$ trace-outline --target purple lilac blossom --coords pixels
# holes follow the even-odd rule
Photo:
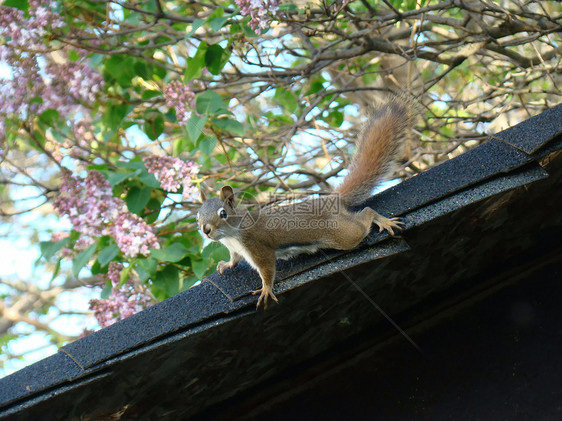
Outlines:
[[[140,254],[146,256],[150,254],[150,248],[159,248],[159,244],[150,226],[139,216],[128,212],[120,212],[112,227],[112,234],[118,246],[127,257],[135,257]]]
[[[156,237],[151,228],[143,219],[129,212],[123,200],[113,197],[111,185],[99,171],[90,171],[85,179],[72,176],[69,170],[63,169],[59,196],[53,201],[53,206],[59,214],[68,216],[73,227],[81,236],[75,245],[75,249],[82,250],[95,243],[100,236],[108,235],[114,237],[118,246],[126,256],[134,257],[140,254],[147,256],[151,248],[160,248]]]
[[[51,50],[47,45],[50,33],[57,30],[65,25],[63,17],[54,11],[56,4],[49,0],[30,0],[28,14],[16,8],[4,6],[0,6],[0,45],[0,61],[8,65],[12,76],[8,79],[0,79],[1,88],[0,93],[0,119],[24,119],[49,109],[57,110],[61,118],[73,119],[77,114],[87,114],[86,106],[92,103],[103,90],[104,86],[103,78],[82,59],[75,62],[61,63],[55,60],[53,55],[46,53]],[[5,138],[5,123],[0,131],[0,140]],[[81,50],[72,50],[81,56]],[[61,51],[68,51],[68,47]]]
[[[155,175],[156,179],[160,182],[162,189],[169,192],[176,192],[182,187],[182,196],[183,200],[198,200],[199,196],[199,192],[196,185],[193,184],[193,179],[197,177],[200,167],[197,163],[190,161],[185,162],[176,157],[152,155],[144,158],[145,166],[149,172]]]
[[[0,6],[0,37],[9,39],[9,43],[10,47],[26,51],[43,51],[47,50],[44,43],[44,39],[48,33],[46,27],[51,30],[60,28],[65,25],[64,19],[57,13],[52,11],[55,10],[55,3],[50,0],[29,0],[28,17],[22,10],[12,7]]]
[[[91,104],[96,101],[104,86],[104,81],[102,76],[94,70],[87,63],[78,61],[61,64],[49,62],[45,68],[46,73],[50,76],[50,83],[46,86],[47,92],[51,94],[47,97],[59,107],[50,106],[47,108],[53,108],[58,109],[61,114],[60,107],[68,107],[69,101],[72,108],[77,103]],[[75,108],[63,109],[62,114],[69,115]],[[60,98],[61,95],[67,96],[70,95],[74,101],[70,101],[66,98]],[[67,91],[68,95],[64,95]]]
[[[118,321],[130,316],[148,307],[153,304],[150,298],[142,293],[136,290],[134,283],[130,278],[120,286],[118,286],[120,282],[120,275],[123,268],[122,264],[110,262],[107,276],[111,282],[113,289],[108,299],[92,299],[89,303],[89,308],[94,311],[94,315],[101,327],[107,327]]]
[[[74,137],[74,141],[64,141],[58,143],[68,151],[68,155],[74,158],[81,159],[87,159],[90,152],[90,148],[89,145],[96,140],[95,133],[95,128],[89,115],[77,121],[71,122]]]
[[[61,117],[71,118],[79,113],[87,114],[86,110],[82,104],[87,105],[93,103],[102,91],[104,87],[104,82],[102,77],[84,62],[69,63],[61,65],[46,59],[46,63],[44,70],[47,80],[43,79],[36,55],[20,57],[16,66],[12,65],[12,78],[0,80],[3,88],[0,92],[0,108],[2,115],[24,118],[32,114],[39,114],[48,109],[56,109]],[[35,100],[41,97],[41,101]]]
[[[235,2],[240,9],[241,14],[246,17],[248,14],[251,18],[248,25],[254,30],[258,28],[261,30],[268,28],[273,16],[274,18],[278,11],[280,0],[235,0]]]
[[[187,109],[187,106],[193,108],[195,95],[192,91],[190,87],[177,80],[167,84],[163,90],[163,94],[167,105],[175,109],[176,113],[176,117],[179,125],[185,125],[191,116],[191,111]]]

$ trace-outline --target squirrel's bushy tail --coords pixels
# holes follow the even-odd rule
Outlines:
[[[398,156],[407,128],[412,124],[414,112],[410,102],[399,97],[395,97],[376,107],[358,139],[356,151],[349,168],[349,172],[341,184],[335,191],[341,198],[346,206],[359,205],[371,196],[373,188],[392,171],[394,162]]]

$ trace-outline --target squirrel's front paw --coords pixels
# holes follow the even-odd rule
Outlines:
[[[223,275],[226,269],[231,269],[236,266],[230,262],[223,261],[219,261],[216,268],[218,273],[221,275]]]
[[[278,300],[274,294],[273,291],[272,287],[262,287],[262,288],[258,290],[252,291],[252,294],[255,295],[260,294],[256,307],[258,310],[261,305],[263,302],[263,307],[265,311],[268,307],[268,302],[270,297],[278,304]]]

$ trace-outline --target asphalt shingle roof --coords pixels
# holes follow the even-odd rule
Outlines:
[[[530,248],[539,242],[546,250],[553,245],[562,225],[555,203],[537,203],[543,195],[559,191],[562,183],[562,104],[494,136],[489,141],[472,150],[374,196],[367,203],[383,215],[400,215],[406,224],[402,237],[392,239],[386,234],[372,233],[361,247],[348,253],[329,250],[279,263],[275,291],[281,302],[264,312],[255,310],[256,298],[248,293],[260,286],[259,276],[244,263],[224,276],[213,274],[194,287],[122,321],[61,348],[58,353],[0,380],[0,419],[67,419],[73,416],[95,417],[123,410],[128,416],[169,417],[176,419],[196,414],[213,404],[232,396],[367,330],[383,338],[397,333],[374,306],[383,308],[405,327],[415,322],[414,310],[438,302],[437,298],[471,286],[486,273],[493,273],[499,262],[516,264],[524,251],[524,246],[514,244],[513,238]],[[549,158],[543,169],[539,162],[545,157]]]

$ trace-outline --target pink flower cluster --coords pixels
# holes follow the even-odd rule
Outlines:
[[[159,248],[159,244],[150,226],[139,216],[128,212],[120,212],[113,225],[112,234],[118,246],[126,256],[134,257],[139,254],[148,255],[150,248]]]
[[[99,171],[90,171],[85,179],[72,176],[69,170],[63,169],[59,196],[54,201],[53,206],[60,216],[67,215],[75,230],[82,235],[75,245],[75,249],[84,249],[95,243],[100,236],[108,235],[114,237],[118,246],[126,256],[134,257],[139,254],[148,255],[151,248],[159,248],[157,237],[143,219],[129,212],[123,200],[113,197],[111,185]]]
[[[198,200],[199,196],[199,192],[197,188],[193,183],[193,179],[197,177],[200,167],[197,163],[190,161],[185,162],[176,157],[152,155],[144,158],[145,166],[150,173],[154,174],[164,190],[170,192],[176,192],[182,187],[182,196],[183,200]]]
[[[94,315],[101,327],[107,327],[118,321],[130,316],[148,307],[153,304],[150,298],[141,292],[136,290],[134,283],[130,278],[122,285],[118,287],[120,280],[120,274],[123,268],[122,264],[110,262],[107,275],[112,284],[113,289],[108,299],[92,299],[89,303],[89,308],[94,311]]]
[[[64,26],[64,19],[55,12],[55,3],[49,0],[30,0],[28,14],[13,7],[0,6],[0,62],[9,66],[12,75],[7,79],[0,79],[0,120],[26,119],[49,109],[57,110],[61,118],[73,119],[77,114],[88,114],[83,106],[93,103],[105,87],[102,76],[88,65],[85,59],[73,62],[61,63],[55,60],[53,55],[46,53],[53,48],[48,45],[50,33]],[[5,131],[9,126],[4,123],[0,129],[0,140],[5,137]],[[73,50],[80,54],[80,50]]]
[[[92,104],[103,90],[104,84],[103,78],[84,62],[74,62],[61,65],[45,59],[46,64],[42,70],[39,65],[37,56],[22,56],[17,59],[10,60],[12,75],[10,79],[0,80],[3,88],[0,92],[0,113],[6,116],[18,118],[26,118],[31,115],[39,114],[48,109],[56,109],[61,117],[72,117],[80,112],[86,113],[82,104]],[[45,75],[45,80],[41,75]]]
[[[26,51],[39,51],[46,50],[44,42],[45,37],[48,33],[47,28],[51,30],[65,26],[64,19],[58,14],[52,11],[56,9],[54,3],[50,0],[29,0],[28,16],[25,16],[24,12],[16,8],[3,6],[0,6],[0,36],[10,40],[6,43],[11,47]]]
[[[261,30],[266,29],[269,25],[272,19],[277,13],[280,1],[278,0],[235,0],[235,2],[240,9],[241,14],[244,16],[250,15],[251,18],[248,25],[254,30],[258,28]]]
[[[97,98],[102,91],[104,86],[104,82],[103,77],[86,63],[77,61],[63,64],[57,64],[53,62],[48,63],[45,67],[45,71],[49,76],[50,81],[49,86],[52,92],[52,97],[56,99],[57,95],[70,95],[76,102],[88,104],[95,102]],[[61,106],[65,106],[69,99],[57,98]],[[68,115],[73,109],[63,111],[63,114]]]
[[[62,142],[59,141],[59,148],[64,147],[67,151],[67,155],[79,159],[86,159],[90,153],[90,143],[96,140],[95,133],[95,128],[89,114],[83,118],[77,121],[72,122],[72,127],[74,136],[74,140],[65,140]]]
[[[195,96],[190,87],[176,80],[171,82],[164,87],[163,94],[167,105],[175,109],[177,120],[179,125],[185,125],[191,116],[191,112],[187,108],[188,104],[192,109],[194,106],[194,100]]]

